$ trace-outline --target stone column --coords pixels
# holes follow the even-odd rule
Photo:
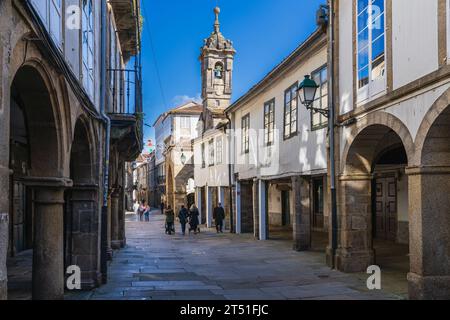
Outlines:
[[[255,238],[259,239],[260,232],[259,225],[259,217],[260,213],[259,200],[259,186],[260,182],[258,179],[254,179],[253,182],[252,190],[253,210],[253,224],[254,228],[253,229]]]
[[[206,189],[206,211],[207,223],[207,227],[210,228],[213,226],[213,211],[212,196],[212,192],[211,187],[207,186]]]
[[[6,264],[8,247],[9,231],[9,227],[8,220],[9,222],[9,217],[8,213],[0,213],[0,300],[7,300],[7,266]]]
[[[111,193],[109,193],[108,196],[107,215],[107,258],[110,262],[111,261],[113,256],[112,243],[112,221],[111,223],[112,217],[112,207],[111,209],[112,202],[111,197]]]
[[[32,280],[32,295],[34,300],[59,300],[64,298],[64,269],[63,246],[64,189],[70,186],[69,182],[62,179],[55,179],[49,178],[45,180],[40,179],[36,179],[28,185],[35,187],[34,212],[34,240],[33,257]]]
[[[410,257],[410,271],[408,275],[409,295],[411,299],[448,299],[450,295],[450,198],[449,194],[450,188],[450,167],[418,167],[406,169],[409,185],[409,213]]]
[[[202,188],[198,187],[197,190],[197,194],[196,205],[198,209],[199,213],[199,221],[201,225],[202,219],[202,215],[204,211],[204,209],[202,207]]]
[[[241,185],[239,181],[236,181],[235,193],[235,230],[236,234],[241,234],[242,230],[242,226],[241,209]]]
[[[79,266],[82,272],[82,288],[88,290],[97,287],[101,282],[101,276],[98,268],[100,236],[99,229],[98,196],[98,185],[77,185],[72,188],[71,192],[70,203],[66,204],[70,206],[71,218],[71,230],[67,231],[71,233],[68,238],[72,242],[69,243],[71,256],[69,263]]]
[[[267,229],[268,231],[267,218],[266,185],[266,182],[262,180],[259,180],[258,187],[258,197],[259,219],[259,240],[267,240],[268,238],[267,234],[268,236]]]
[[[293,233],[294,244],[293,249],[299,251],[305,251],[311,249],[311,222],[310,207],[309,180],[298,176],[296,176],[291,178],[292,182],[293,204],[294,210]]]
[[[338,247],[336,253],[336,266],[338,270],[346,272],[365,272],[368,266],[374,264],[374,255],[372,233],[372,197],[371,193],[372,175],[359,174],[361,175],[341,176],[339,180],[338,211]],[[327,261],[331,261],[330,258],[331,250],[327,247]]]
[[[126,211],[127,211],[126,207],[127,205],[125,199],[125,193],[124,189],[121,190],[119,201],[119,235],[120,247],[123,248],[126,246],[126,232],[125,228],[126,222]]]
[[[111,196],[111,249],[116,250],[120,249],[119,228],[119,194],[118,192],[114,192]]]

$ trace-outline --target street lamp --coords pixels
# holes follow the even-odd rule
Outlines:
[[[301,102],[308,109],[320,113],[326,117],[329,117],[328,109],[323,109],[312,107],[313,103],[314,103],[317,90],[319,87],[315,81],[307,74],[304,79],[300,84],[298,88],[298,95]]]
[[[187,159],[183,151],[183,149],[180,151],[182,152],[181,157],[181,162],[184,166],[186,163],[186,161]]]

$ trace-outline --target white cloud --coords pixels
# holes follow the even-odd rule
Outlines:
[[[199,92],[195,97],[191,97],[187,95],[180,95],[176,96],[172,99],[172,103],[176,106],[182,105],[189,102],[193,101],[200,104],[202,102],[201,95]]]

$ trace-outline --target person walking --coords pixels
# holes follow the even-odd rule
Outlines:
[[[217,233],[223,233],[223,224],[225,217],[225,212],[221,204],[220,202],[216,208],[214,208],[213,215],[214,221],[215,219],[216,229]]]
[[[175,217],[174,216],[174,212],[171,207],[169,204],[165,212],[166,218],[166,233],[170,235],[174,232],[174,221]]]
[[[151,209],[150,206],[146,205],[144,200],[144,218],[145,222],[149,222],[150,221],[149,216],[150,218],[150,213]]]
[[[144,200],[142,200],[138,210],[138,218],[141,223],[144,219],[144,215],[147,210],[146,201]]]
[[[184,205],[182,205],[178,215],[179,221],[180,222],[183,236],[186,234],[186,226],[189,214],[188,210],[186,209]]]
[[[164,214],[165,205],[163,201],[162,201],[160,205],[161,215],[165,215]]]
[[[200,231],[199,226],[198,228],[199,222],[199,213],[198,208],[194,205],[196,204],[192,204],[189,214],[189,223],[190,227],[189,230],[189,234],[192,230],[196,235]]]
[[[140,205],[138,200],[136,200],[133,206],[133,210],[137,221],[139,218],[139,213]]]

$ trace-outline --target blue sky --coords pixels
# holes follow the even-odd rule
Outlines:
[[[199,98],[201,90],[200,63],[198,59],[203,41],[213,30],[214,17],[213,10],[218,1],[221,11],[221,30],[225,37],[232,40],[237,51],[235,59],[233,85],[233,101],[240,97],[301,43],[316,29],[315,13],[320,4],[324,4],[327,0],[171,0],[142,0],[142,13],[144,17],[143,44],[142,53],[144,90],[144,111],[146,115],[146,123],[152,125],[160,114],[190,98]],[[153,129],[146,128],[145,137],[149,139],[154,137]],[[161,81],[159,81],[155,63],[155,57],[158,68]]]

